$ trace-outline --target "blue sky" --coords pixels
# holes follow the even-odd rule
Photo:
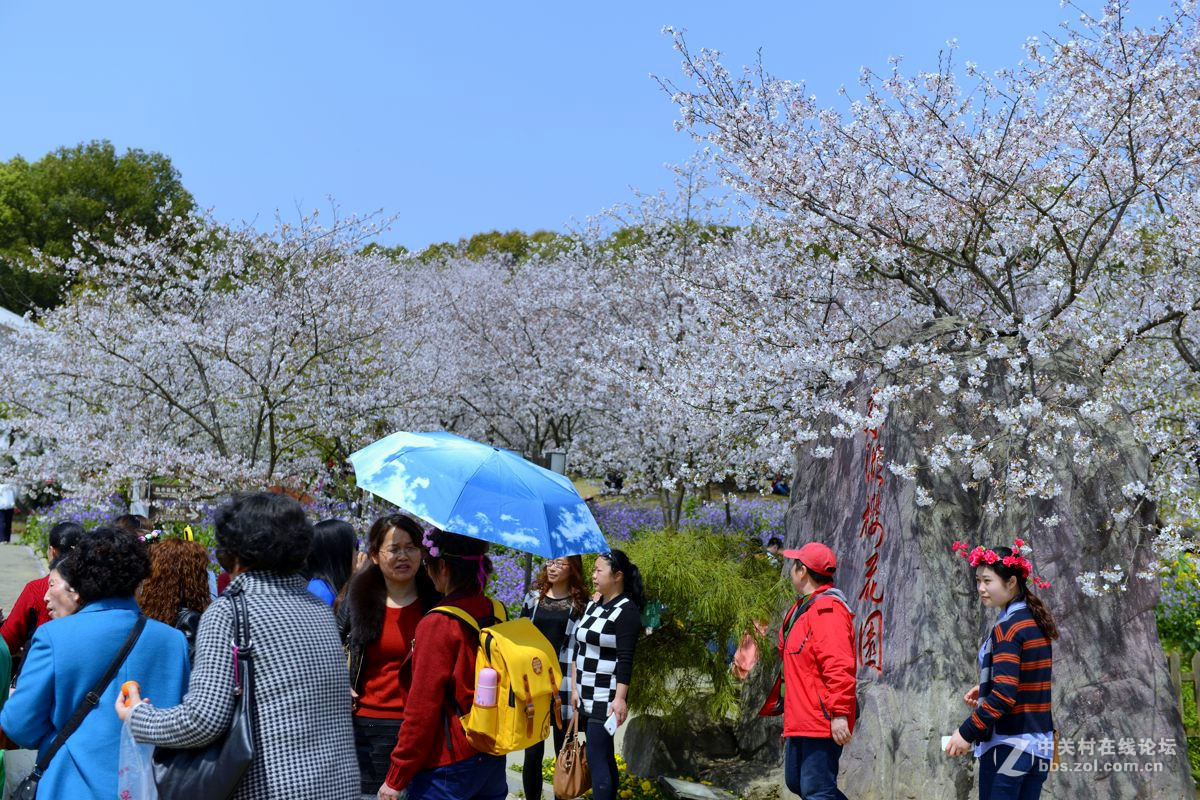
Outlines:
[[[219,219],[270,227],[277,213],[294,220],[298,210],[328,209],[330,196],[347,212],[383,211],[398,218],[382,241],[416,247],[492,229],[559,229],[630,197],[630,188],[654,191],[672,182],[664,163],[685,161],[695,145],[673,128],[676,111],[649,73],[680,79],[678,55],[660,29],[666,24],[687,29],[690,46],[719,48],[733,68],[752,62],[759,47],[771,72],[799,80],[832,105],[838,85],[853,86],[862,65],[885,70],[888,55],[902,55],[909,70],[932,67],[947,38],[958,38],[960,56],[991,70],[1017,61],[1025,36],[1039,35],[1075,13],[1054,0],[967,2],[960,0],[890,0],[761,2],[459,3],[343,2],[76,2],[5,3],[0,9],[0,158],[36,158],[56,147],[96,138],[168,154],[199,202]],[[1136,0],[1134,19],[1149,22],[1167,9],[1166,0]]]

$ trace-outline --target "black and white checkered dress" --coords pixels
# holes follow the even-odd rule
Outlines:
[[[306,590],[306,582],[300,576],[251,571],[238,576],[231,585],[243,587],[254,653],[255,755],[249,769],[234,794],[234,800],[273,800],[280,797],[311,800],[358,800],[359,774],[352,728],[349,676],[331,608]],[[214,741],[228,729],[233,716],[232,678],[232,608],[228,598],[217,598],[201,618],[189,688],[182,704],[168,709],[139,705],[132,713],[132,729],[137,740],[173,747],[199,747]]]
[[[574,658],[576,670],[576,683],[583,713],[589,717],[602,719],[608,716],[608,706],[612,700],[618,683],[628,684],[632,673],[633,650],[640,627],[640,613],[634,603],[622,593],[607,603],[590,602],[574,630]]]

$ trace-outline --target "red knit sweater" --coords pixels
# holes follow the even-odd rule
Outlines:
[[[50,620],[44,598],[48,588],[49,576],[43,576],[26,584],[15,602],[11,611],[0,629],[0,634],[6,642],[11,653],[15,655],[28,643],[37,627]]]
[[[460,709],[467,712],[473,702],[476,654],[478,645],[474,636],[468,636],[465,625],[457,619],[440,613],[428,613],[417,625],[410,668],[402,673],[401,680],[408,681],[405,715],[391,759],[386,783],[395,790],[405,790],[417,772],[460,762],[476,755],[477,751],[468,743],[457,715],[447,705],[447,688],[451,689]],[[480,620],[492,616],[492,602],[480,593],[465,597],[444,599],[440,604],[458,606]],[[448,728],[451,739],[445,739]]]

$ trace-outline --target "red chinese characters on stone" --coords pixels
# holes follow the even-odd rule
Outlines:
[[[881,443],[878,428],[864,429],[866,444],[864,476],[866,491],[866,507],[863,511],[859,537],[870,542],[872,551],[866,558],[864,584],[857,598],[876,607],[867,614],[859,625],[857,633],[859,666],[872,667],[882,674],[882,645],[883,637],[882,612],[878,607],[884,602],[884,591],[876,576],[879,564],[879,550],[885,538],[885,529],[881,520],[882,490],[884,479],[884,449]],[[868,404],[868,415],[875,409],[873,397]]]
[[[872,667],[882,674],[882,612],[877,609],[870,613],[860,625],[858,632],[858,657],[860,666]]]
[[[866,600],[874,604],[881,604],[883,599],[883,591],[875,579],[875,575],[878,565],[878,552],[873,552],[868,558],[866,562],[866,571],[863,589],[859,592],[858,599],[862,600]]]

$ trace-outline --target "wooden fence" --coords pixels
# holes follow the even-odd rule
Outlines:
[[[1185,686],[1189,686],[1193,697],[1200,705],[1200,653],[1194,654],[1187,670],[1182,668],[1180,652],[1172,651],[1168,653],[1169,671],[1181,716],[1183,712],[1183,692]],[[1200,725],[1194,722],[1186,727],[1186,736],[1200,736]]]

